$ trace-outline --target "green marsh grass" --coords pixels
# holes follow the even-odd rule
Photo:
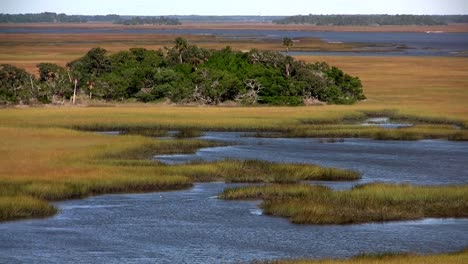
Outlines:
[[[325,187],[305,185],[283,185],[251,186],[228,189],[221,193],[220,197],[227,200],[242,199],[263,199],[261,206],[266,214],[285,217],[289,218],[293,223],[302,224],[348,224],[391,221],[420,219],[428,217],[468,217],[468,185],[454,186],[418,186],[375,183],[356,187],[351,190],[339,191],[333,191]]]
[[[180,130],[179,137],[195,137],[201,135],[201,131],[233,131],[256,132],[259,136],[274,137],[317,137],[342,138],[349,137],[387,139],[413,139],[435,138],[463,140],[467,138],[467,130],[464,125],[466,120],[462,118],[451,118],[426,114],[420,115],[404,111],[354,106],[299,107],[292,108],[282,107],[237,107],[233,108],[219,107],[177,107],[146,105],[122,105],[118,107],[102,108],[88,107],[72,108],[46,108],[4,109],[0,112],[1,126],[16,127],[40,127],[44,128],[57,127],[88,131],[121,131],[127,134],[150,136],[163,136],[169,130]],[[405,120],[409,121],[413,120],[417,125],[411,127],[390,130],[373,126],[363,126],[358,123],[369,117],[385,115],[391,118],[405,116]]]
[[[221,180],[232,183],[294,183],[305,180],[342,181],[353,181],[361,178],[360,173],[356,171],[336,168],[328,168],[315,165],[305,164],[299,164],[277,163],[255,160],[248,160],[244,161],[238,160],[225,160],[211,163],[202,162],[175,166],[166,166],[166,171],[171,171],[176,174],[190,177],[197,181],[212,181]]]
[[[346,259],[298,259],[284,260],[262,261],[253,261],[252,264],[443,264],[464,264],[468,262],[468,250],[466,249],[460,252],[441,254],[425,255],[421,255],[413,253],[388,253],[368,254],[360,255]]]
[[[203,135],[203,133],[202,131],[198,129],[189,128],[185,128],[183,129],[179,129],[181,130],[177,131],[174,137],[177,138],[192,138],[199,137]]]
[[[283,133],[281,136],[294,138],[299,137],[322,138],[370,138],[378,140],[409,140],[432,139],[445,139],[462,141],[468,139],[468,130],[463,130],[457,129],[451,125],[416,125],[407,127],[392,129],[388,129],[375,126],[347,125],[341,124],[332,124],[328,125],[307,125],[297,126],[289,129],[289,131]],[[263,136],[268,138],[268,135]]]
[[[51,205],[47,202],[39,199],[27,196],[0,196],[0,222],[3,221],[19,219],[26,218],[35,218],[51,216],[57,212],[57,209]]]

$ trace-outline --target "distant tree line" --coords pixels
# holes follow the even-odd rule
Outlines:
[[[321,25],[354,26],[377,25],[445,25],[449,23],[468,23],[468,15],[450,15],[446,16],[428,15],[314,15],[310,14],[305,16],[301,15],[288,17],[272,21],[277,24],[306,24]]]
[[[197,16],[197,15],[161,17],[155,16],[121,16],[113,14],[105,15],[67,15],[62,13],[58,14],[53,12],[42,12],[44,13],[12,14],[0,14],[0,23],[75,23],[98,22],[108,22],[133,25],[140,24],[166,24],[170,25],[174,23],[183,21],[184,22],[273,22],[279,24],[305,24],[328,25],[442,25],[452,23],[468,23],[468,15],[311,15],[286,17],[282,16]]]
[[[130,25],[151,24],[177,25],[181,24],[177,18],[165,17],[151,17],[153,16],[141,17],[125,16],[125,17],[113,14],[107,15],[96,15],[92,16],[86,15],[68,15],[61,13],[58,14],[53,12],[43,12],[45,13],[31,14],[0,14],[0,23],[76,23],[99,22],[110,22],[120,24]]]
[[[11,65],[0,65],[0,103],[4,104],[40,102],[44,103],[69,100],[73,93],[75,79],[77,80],[80,94],[93,98],[104,100],[120,100],[135,99],[144,102],[156,101],[167,98],[176,103],[192,103],[214,105],[227,101],[233,101],[243,104],[303,105],[304,101],[317,100],[333,104],[351,104],[365,98],[360,80],[345,73],[341,70],[323,62],[309,64],[278,52],[253,50],[246,52],[234,51],[227,47],[221,50],[209,50],[192,45],[182,38],[176,38],[173,47],[162,50],[149,50],[141,48],[135,48],[110,55],[103,48],[93,48],[82,57],[67,64],[66,68],[50,63],[38,63],[39,79],[24,70]]]
[[[251,16],[247,15],[227,16],[216,16],[196,15],[174,15],[173,17],[178,19],[182,22],[200,22],[204,23],[209,22],[225,22],[223,23],[232,22],[232,23],[239,22],[252,22],[254,23],[271,22],[274,20],[282,19],[286,17],[284,16]]]
[[[124,19],[122,18],[114,22],[115,24],[132,25],[180,25],[181,23],[177,18],[173,18],[161,16],[162,17],[133,17],[129,19]]]
[[[44,13],[31,14],[33,13],[21,14],[0,14],[0,23],[85,23],[90,21],[101,22],[112,21],[116,21],[120,19],[120,15],[98,15],[94,16],[82,15],[67,15],[63,13],[58,14],[53,12],[42,12]]]

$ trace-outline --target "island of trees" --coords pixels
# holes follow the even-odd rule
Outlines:
[[[384,25],[445,25],[451,23],[468,23],[468,15],[449,15],[445,16],[439,15],[313,15],[311,14],[306,16],[302,15],[288,17],[272,21],[277,24],[302,24],[325,25],[350,26]]]
[[[9,65],[0,65],[0,104],[35,103],[39,102],[46,103],[68,100],[72,97],[76,85],[79,93],[93,99],[108,100],[135,100],[146,102],[168,99],[176,103],[190,103],[216,105],[227,101],[231,101],[246,105],[256,104],[299,105],[312,101],[336,104],[350,104],[365,99],[359,78],[350,76],[339,69],[322,62],[312,64],[303,62],[278,52],[253,50],[246,52],[234,51],[227,47],[221,50],[209,50],[192,45],[182,38],[176,38],[173,47],[162,50],[149,50],[141,48],[135,48],[110,55],[103,48],[92,48],[86,55],[67,64],[66,68],[50,63],[38,63],[39,79],[22,69]]]

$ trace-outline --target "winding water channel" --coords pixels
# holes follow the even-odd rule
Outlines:
[[[135,194],[106,195],[56,203],[60,210],[60,214],[46,219],[18,221],[0,224],[0,263],[110,263],[114,262],[137,263],[228,263],[258,259],[302,257],[347,257],[366,252],[408,251],[426,253],[434,253],[456,251],[468,246],[468,219],[428,219],[413,221],[337,226],[293,225],[286,219],[266,216],[257,208],[258,202],[226,201],[217,199],[216,195],[229,185],[222,183],[203,183],[182,191]],[[318,139],[280,139],[244,137],[241,133],[209,132],[201,138],[229,142],[232,146],[202,149],[191,155],[158,156],[154,158],[170,164],[192,161],[197,159],[214,160],[227,158],[267,160],[281,162],[309,163],[355,169],[363,172],[363,180],[351,183],[326,183],[333,188],[348,188],[355,184],[376,181],[421,184],[468,184],[468,143],[437,140],[428,140],[411,142],[391,141],[378,141],[363,139],[346,139],[341,143],[323,143]]]

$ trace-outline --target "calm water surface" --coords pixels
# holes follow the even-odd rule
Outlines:
[[[229,185],[222,183],[197,184],[189,190],[158,193],[107,195],[56,203],[61,210],[58,215],[47,219],[18,221],[0,224],[0,263],[170,263],[228,263],[258,259],[297,257],[347,257],[365,252],[411,251],[425,253],[436,253],[460,250],[468,246],[468,219],[428,219],[413,221],[337,226],[294,225],[282,218],[264,216],[257,206],[259,202],[225,201],[216,199],[216,195]],[[364,179],[358,183],[374,181],[405,182],[420,184],[468,184],[468,144],[443,141],[419,141],[415,142],[379,141],[360,139],[346,139],[344,143],[321,143],[316,139],[262,139],[242,137],[240,133],[208,133],[202,138],[231,142],[234,146],[199,150],[196,154],[159,157],[162,161],[169,163],[187,162],[194,159],[253,158],[276,161],[310,163],[356,169],[364,173]],[[337,188],[347,188],[356,183],[329,184]]]

